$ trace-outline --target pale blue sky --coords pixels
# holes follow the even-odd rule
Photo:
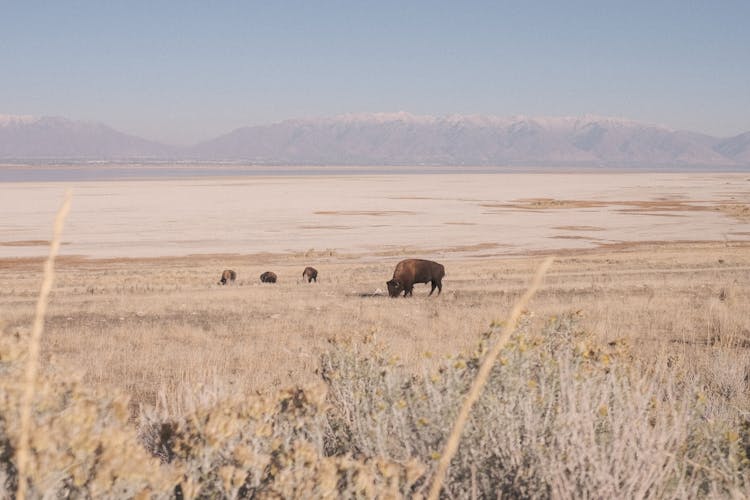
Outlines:
[[[677,1],[504,2],[210,1],[29,1],[0,1],[0,114],[52,115],[103,122],[117,129],[165,142],[187,144],[219,135],[240,126],[270,123],[290,118],[328,116],[350,112],[406,111],[417,114],[566,115],[596,114],[617,116],[722,136],[750,131],[750,1],[699,2]]]

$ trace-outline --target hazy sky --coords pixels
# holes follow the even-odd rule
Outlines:
[[[693,2],[689,1],[492,2],[340,1],[147,1],[0,1],[0,114],[54,115],[103,122],[123,131],[180,145],[214,137],[240,126],[270,123],[290,118],[336,115],[349,112],[406,111],[418,114],[567,115],[593,114],[618,116],[723,136],[750,131],[750,1]]]

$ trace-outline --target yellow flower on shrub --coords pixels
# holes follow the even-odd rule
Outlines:
[[[608,416],[608,408],[606,404],[601,404],[598,410],[598,414],[602,417],[604,417]]]

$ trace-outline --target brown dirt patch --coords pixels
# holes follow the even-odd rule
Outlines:
[[[578,209],[611,207],[615,211],[620,213],[667,216],[666,212],[689,212],[718,210],[742,220],[750,220],[750,206],[741,204],[728,204],[712,205],[710,201],[698,200],[687,201],[671,198],[662,198],[654,200],[615,200],[611,201],[591,200],[574,200],[546,198],[525,198],[506,203],[481,203],[480,207],[491,208],[508,209],[518,211],[538,211],[558,209]],[[577,226],[564,226],[561,228],[575,227]],[[668,214],[672,216],[679,216],[679,214]]]
[[[10,241],[0,242],[0,246],[13,247],[20,247],[43,246],[47,246],[51,243],[47,240],[18,240],[14,241]],[[69,242],[62,242],[61,245],[69,245]]]
[[[725,214],[735,218],[742,221],[750,221],[750,205],[744,204],[720,204],[715,207],[715,209]]]
[[[508,245],[503,245],[496,243],[491,243],[483,243],[472,245],[468,245],[448,247],[443,249],[432,249],[433,252],[437,251],[454,252],[464,252],[484,250],[493,249]]]
[[[648,211],[639,211],[635,210],[631,211],[622,210],[618,210],[618,212],[625,212],[631,215],[636,215],[658,217],[687,217],[684,214],[672,213]]]
[[[623,205],[629,207],[617,210],[620,212],[627,213],[659,212],[682,211],[707,211],[712,210],[710,206],[702,204],[690,203],[684,201],[672,200],[653,200],[649,201],[624,201],[612,202],[612,205]],[[706,203],[704,202],[697,202],[697,203]]]
[[[524,198],[508,203],[480,203],[480,207],[491,208],[499,208],[525,210],[567,209],[584,208],[595,208],[609,206],[613,202],[607,202],[591,200],[564,200],[549,198]]]
[[[556,239],[579,240],[583,240],[596,241],[600,240],[600,238],[590,237],[591,236],[577,235],[554,235],[556,236],[551,236],[552,239]]]
[[[397,210],[389,211],[385,210],[381,211],[363,211],[357,210],[349,211],[343,210],[345,211],[315,211],[314,214],[317,215],[332,215],[355,216],[379,216],[402,215],[416,215],[416,212],[411,211]]]
[[[595,226],[587,226],[583,225],[583,226],[568,225],[566,226],[556,226],[551,229],[571,231],[603,231],[606,229],[601,227]]]
[[[311,229],[315,230],[320,229],[343,230],[352,229],[352,226],[338,225],[302,225],[298,227],[301,229]]]
[[[389,196],[386,198],[396,200],[445,200],[446,198],[433,197],[423,196]]]

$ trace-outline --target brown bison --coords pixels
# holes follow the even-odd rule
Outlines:
[[[277,279],[277,275],[275,273],[268,271],[267,271],[260,275],[260,278],[261,282],[266,283],[276,283]]]
[[[317,278],[318,272],[315,268],[307,266],[304,270],[302,274],[304,280],[305,280],[309,283],[313,281],[317,282]]]
[[[432,261],[419,259],[407,259],[398,263],[394,271],[392,279],[386,283],[390,297],[397,297],[403,291],[405,297],[412,295],[414,283],[431,283],[432,288],[429,295],[431,296],[435,289],[438,288],[438,296],[441,292],[442,288],[442,279],[445,275],[444,266],[438,263]]]
[[[227,284],[227,282],[234,282],[236,279],[236,272],[232,270],[224,270],[222,273],[221,278],[218,284],[223,285]]]

